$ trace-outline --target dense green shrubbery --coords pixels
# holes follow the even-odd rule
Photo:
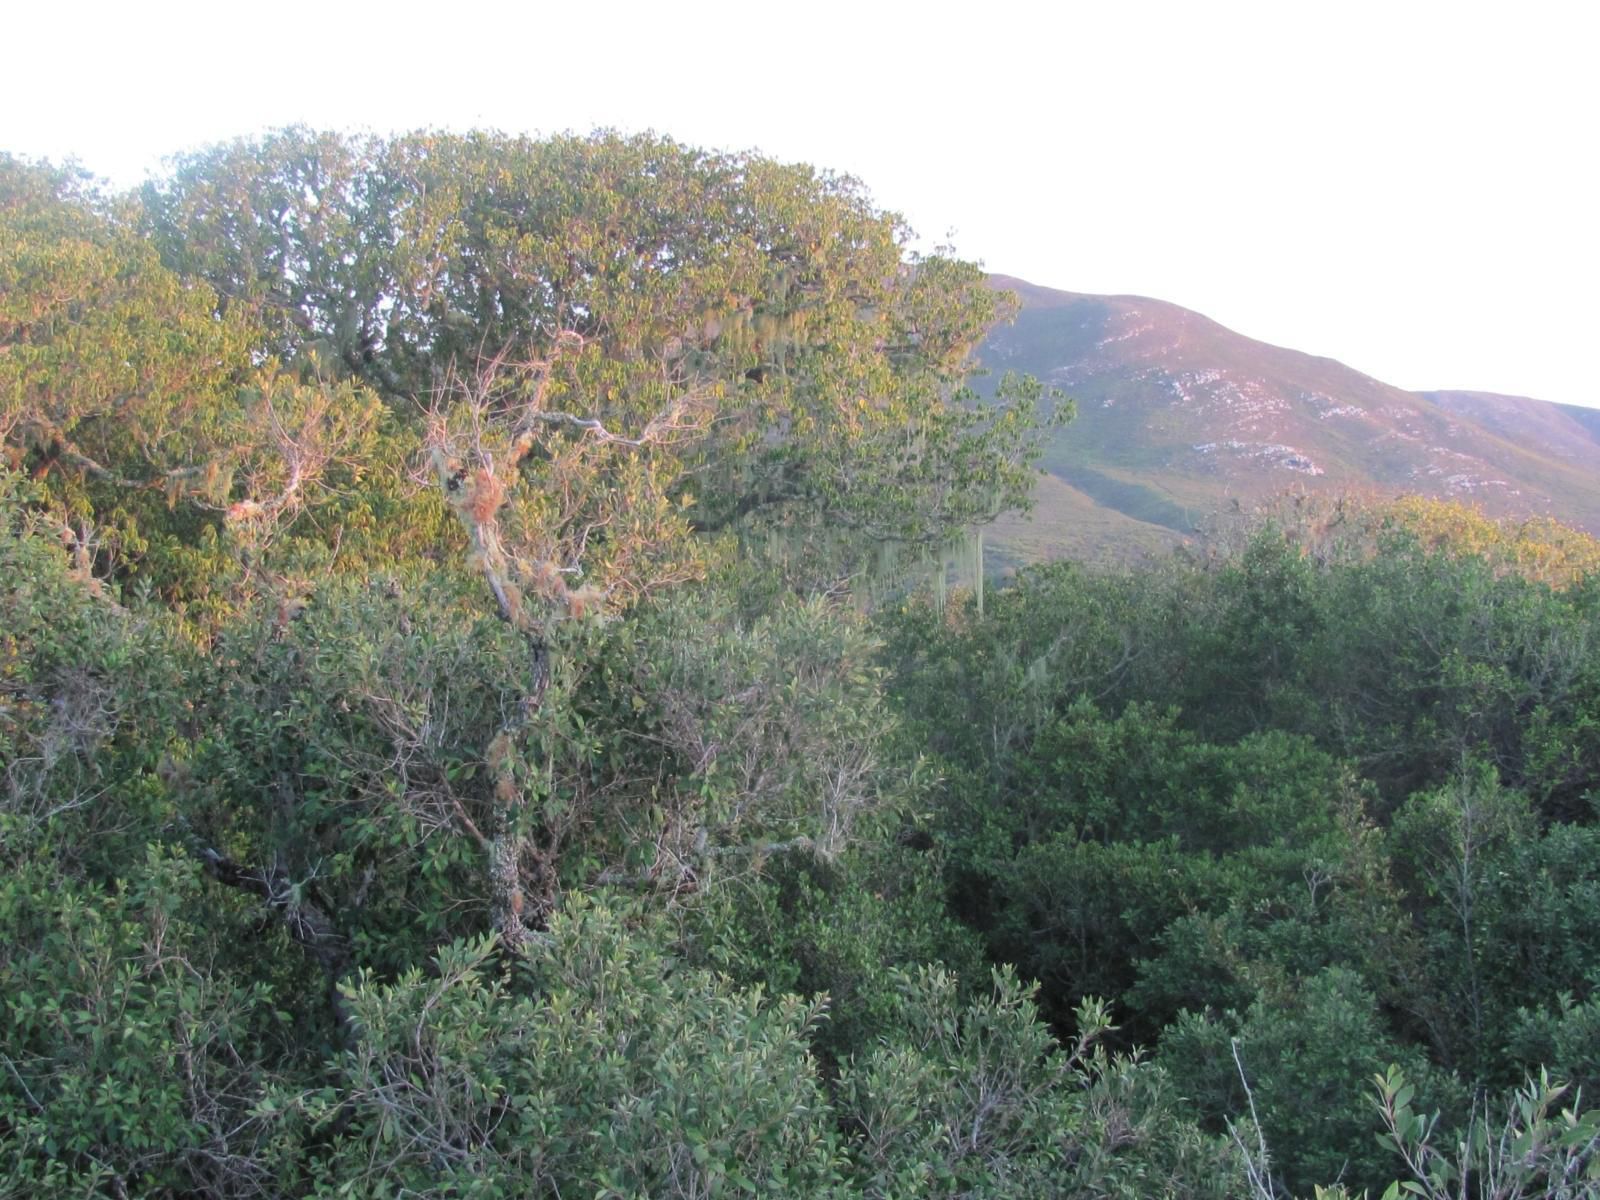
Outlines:
[[[1595,1127],[1538,1068],[1587,1085],[1600,1077],[1600,823],[1600,580],[1585,542],[1412,505],[1312,529],[1263,526],[1235,546],[1122,574],[1040,567],[990,603],[859,612],[897,581],[861,578],[1022,497],[1041,390],[1014,380],[987,409],[962,389],[970,343],[1004,307],[968,263],[904,259],[904,231],[846,179],[644,139],[340,138],[295,132],[194,157],[137,203],[100,197],[71,175],[0,159],[0,1021],[0,1187],[6,1195],[1257,1196],[1406,1179],[1412,1194],[1593,1194]]]
[[[1547,739],[1572,722],[1562,787],[1587,769],[1584,618],[1590,594],[1481,575],[1478,586],[1516,599],[1535,626],[1478,699],[1476,741],[1463,734],[1459,695],[1431,688],[1427,715],[1376,731],[1441,764],[1425,787],[1392,801],[1359,748],[1377,743],[1350,722],[1298,723],[1326,647],[1306,633],[1278,660],[1279,688],[1198,711],[1160,703],[1148,662],[1188,647],[1170,694],[1221,650],[1207,629],[1174,627],[1171,594],[1189,594],[1199,623],[1226,602],[1269,607],[1262,589],[1235,592],[1243,566],[1173,566],[1123,578],[1046,570],[994,599],[983,623],[912,607],[884,621],[882,645],[847,610],[778,600],[751,618],[708,589],[601,626],[564,626],[526,788],[551,848],[545,930],[515,959],[496,951],[474,837],[495,780],[481,752],[526,684],[526,641],[476,606],[471,576],[446,568],[329,578],[302,597],[264,596],[200,643],[151,599],[118,604],[13,490],[4,537],[5,886],[0,892],[7,1031],[4,1105],[9,1187],[16,1192],[384,1193],[405,1186],[478,1194],[610,1188],[617,1195],[749,1190],[762,1194],[1237,1194],[1263,1165],[1242,1118],[1252,1109],[1283,1184],[1375,1186],[1410,1168],[1375,1143],[1371,1078],[1398,1062],[1451,1125],[1542,1064],[1582,1084],[1594,1079],[1596,828],[1526,785],[1540,773],[1486,702],[1524,694],[1555,661],[1566,675],[1563,716],[1529,709]],[[1396,544],[1365,560],[1298,569],[1290,590],[1349,659],[1363,646],[1338,623],[1373,620],[1327,607],[1362,573],[1423,593],[1428,571],[1460,581],[1459,564]],[[1011,981],[985,986],[980,951],[1042,981],[1043,1019]],[[1549,1107],[1546,1133],[1581,1173],[1594,1161]],[[580,898],[593,888],[627,888],[635,899],[594,907]],[[1114,1000],[1123,1028],[1110,1032],[1085,1001]],[[1074,1055],[1056,1048],[1045,1019],[1067,1038],[1091,1038]],[[1155,1063],[1121,1056],[1134,1041],[1155,1048]],[[1478,660],[1441,644],[1440,662]]]
[[[933,827],[944,853],[954,911],[983,936],[990,955],[1040,978],[1044,1011],[1065,1027],[1071,1007],[1090,993],[1118,1001],[1129,1034],[1152,1046],[1214,1129],[1246,1112],[1246,1078],[1283,1182],[1301,1192],[1334,1179],[1380,1187],[1395,1165],[1367,1139],[1373,1108],[1364,1080],[1398,1062],[1454,1123],[1467,1121],[1474,1095],[1514,1088],[1545,1063],[1578,1083],[1594,1078],[1591,995],[1600,953],[1594,934],[1600,883],[1594,804],[1600,772],[1600,623],[1593,576],[1537,583],[1489,556],[1430,548],[1400,520],[1364,540],[1308,546],[1268,524],[1232,550],[1117,575],[1059,566],[1029,573],[988,605],[983,621],[913,609],[887,622],[887,656],[910,738],[928,750],[945,780]]]

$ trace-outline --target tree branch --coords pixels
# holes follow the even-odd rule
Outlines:
[[[211,847],[199,851],[206,873],[221,884],[260,897],[282,923],[292,939],[308,951],[327,977],[329,1004],[341,1035],[347,1042],[353,1042],[357,1030],[354,1016],[339,989],[350,969],[350,947],[329,915],[297,889],[281,866],[266,870],[246,868]]]

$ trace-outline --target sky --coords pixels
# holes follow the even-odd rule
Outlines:
[[[1593,351],[1600,343],[1600,6],[1587,2],[1215,2],[854,3],[480,3],[85,3],[21,5],[7,15],[8,62],[0,76],[0,151],[78,161],[119,187],[140,183],[174,153],[292,123],[354,131],[487,127],[520,133],[654,130],[691,144],[802,161],[859,176],[880,206],[906,215],[926,246],[947,243],[991,269],[1064,290],[1149,295],[1194,309],[1248,336],[1334,358],[1406,389],[1482,389],[1600,407]]]

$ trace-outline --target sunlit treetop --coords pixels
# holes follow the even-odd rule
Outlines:
[[[617,438],[636,439],[691,396],[698,436],[672,438],[671,498],[692,501],[697,527],[721,527],[758,511],[805,508],[880,536],[928,538],[1027,497],[1028,431],[1005,405],[979,413],[960,393],[975,342],[1012,306],[970,263],[909,255],[904,223],[874,207],[856,180],[746,154],[712,154],[657,137],[523,138],[417,133],[385,141],[288,130],[261,143],[228,145],[182,160],[170,181],[145,189],[146,223],[170,267],[211,283],[222,311],[249,308],[263,330],[262,349],[286,357],[313,345],[412,416],[434,406],[447,381],[477,375],[488,361],[536,373],[544,408],[598,421]],[[524,458],[525,474],[580,427],[549,425],[543,454]]]

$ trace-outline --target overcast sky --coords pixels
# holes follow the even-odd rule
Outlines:
[[[946,240],[992,269],[1065,290],[1144,294],[1183,304],[1253,337],[1336,358],[1403,388],[1476,388],[1600,406],[1592,359],[1600,338],[1600,9],[1592,1],[1457,3],[1358,2],[961,4],[794,3],[443,3],[99,4],[23,2],[8,12],[0,87],[0,149],[58,159],[71,155],[118,185],[139,182],[171,152],[295,122],[353,131],[484,125],[515,132],[653,129],[698,146],[762,151],[859,175],[882,206],[904,213],[929,244]]]

